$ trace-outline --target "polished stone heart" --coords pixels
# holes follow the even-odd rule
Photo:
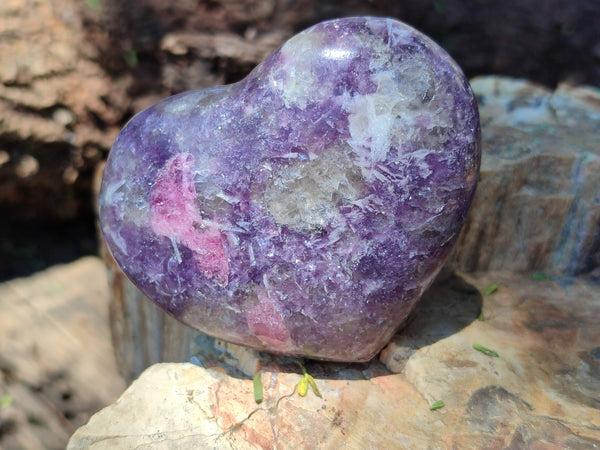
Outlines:
[[[340,361],[367,361],[391,338],[441,268],[464,222],[476,184],[480,160],[480,130],[476,102],[463,73],[443,49],[417,31],[392,19],[361,17],[322,22],[296,35],[237,84],[184,93],[165,99],[135,116],[120,133],[109,155],[100,195],[100,219],[106,242],[123,271],[153,301],[181,321],[217,338],[276,353]]]

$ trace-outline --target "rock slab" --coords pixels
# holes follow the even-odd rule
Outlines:
[[[32,276],[0,283],[0,327],[2,334],[0,341],[0,449],[63,450],[69,438],[78,427],[87,422],[92,414],[114,401],[127,387],[116,369],[108,324],[108,291],[103,263],[99,258],[87,257],[66,265],[58,265]]]
[[[257,352],[237,367],[261,373],[265,401],[259,405],[254,402],[252,378],[242,374],[228,375],[231,366],[222,361],[242,355],[228,344],[214,344],[222,350],[215,359],[205,358],[205,368],[187,363],[154,365],[145,371],[116,403],[98,413],[72,436],[68,449],[134,448],[142,445],[154,448],[392,448],[595,448],[600,445],[600,313],[598,285],[582,278],[537,279],[500,271],[452,278],[447,283],[433,288],[416,308],[406,329],[392,340],[378,359],[368,364],[307,363],[307,370],[314,375],[323,399],[310,393],[299,398],[296,387],[302,375],[298,367]],[[476,343],[498,352],[498,359],[472,349]],[[493,282],[499,289],[489,296],[481,293]],[[441,399],[446,406],[431,412],[430,406]],[[481,309],[484,320],[477,320]]]

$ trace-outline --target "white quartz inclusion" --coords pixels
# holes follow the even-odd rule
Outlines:
[[[358,156],[363,169],[363,175],[369,182],[376,176],[370,169],[380,162],[385,161],[391,148],[397,148],[402,155],[406,143],[413,143],[411,147],[435,151],[440,150],[449,137],[453,122],[450,114],[454,105],[452,97],[443,86],[434,86],[434,75],[429,61],[421,55],[404,56],[401,63],[393,65],[402,69],[381,71],[372,76],[377,88],[375,93],[345,98],[343,106],[349,114],[348,123],[350,135],[349,144]]]
[[[279,225],[285,225],[293,229],[315,231],[327,226],[339,213],[339,209],[341,205],[353,203],[361,193],[363,188],[359,168],[355,166],[351,159],[351,153],[348,146],[327,149],[313,160],[305,161],[295,161],[282,167],[274,174],[264,193],[264,201],[269,211]]]

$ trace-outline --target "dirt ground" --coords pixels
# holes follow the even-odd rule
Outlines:
[[[33,308],[21,310],[10,323],[18,341],[5,339],[8,328],[2,330],[2,342],[23,342],[36,334],[29,321],[49,297],[36,281],[41,270],[97,252],[93,190],[94,170],[105,158],[118,131],[134,113],[161,98],[180,91],[237,81],[294,33],[321,20],[350,15],[392,16],[415,26],[434,38],[457,60],[468,76],[494,73],[530,79],[551,87],[562,81],[600,86],[600,3],[595,0],[568,2],[560,0],[518,0],[510,2],[490,2],[486,0],[414,0],[391,2],[380,0],[183,0],[176,2],[161,0],[5,0],[0,3],[0,282],[0,302],[19,302],[11,285],[25,286],[19,296],[42,299]],[[109,389],[93,401],[83,395],[73,396],[72,392],[86,392],[87,384],[64,391],[64,369],[50,370],[24,350],[31,363],[31,383],[14,363],[15,352],[2,349],[0,364],[4,383],[28,382],[27,395],[47,405],[38,412],[53,418],[0,419],[0,448],[9,444],[20,423],[60,423],[60,433],[48,448],[60,448],[73,428],[117,394]],[[87,279],[80,273],[60,282],[76,291]],[[65,304],[58,315],[51,316],[56,326],[69,319]],[[87,348],[77,345],[70,350],[85,360]],[[0,414],[4,409],[10,395],[0,390]],[[60,339],[49,352],[64,351]],[[72,302],[87,302],[85,294],[78,294]],[[67,399],[72,415],[60,410]],[[113,358],[107,345],[101,358]],[[33,426],[38,440],[47,436]],[[106,304],[96,299],[95,308],[101,310]],[[91,271],[103,282],[96,265]]]

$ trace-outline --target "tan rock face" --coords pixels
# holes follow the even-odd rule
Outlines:
[[[427,325],[442,323],[447,313],[440,304],[431,311],[419,311],[408,329],[397,335],[380,357],[391,368],[398,367],[398,360],[405,363],[402,373],[424,397],[431,400],[443,398],[449,410],[459,412],[454,423],[458,427],[452,441],[461,447],[477,438],[481,446],[507,445],[522,440],[528,446],[548,432],[552,439],[548,443],[566,442],[577,437],[564,434],[568,430],[576,435],[590,436],[581,430],[596,431],[590,435],[598,439],[597,428],[600,422],[598,359],[592,356],[597,354],[600,342],[600,328],[596,325],[600,308],[597,285],[571,279],[537,281],[531,277],[506,273],[488,273],[465,278],[481,292],[493,282],[500,286],[496,293],[483,297],[483,321],[474,321],[461,331],[427,346],[415,345],[413,335],[422,340],[440,326]],[[479,344],[497,351],[499,358],[489,357],[473,351],[472,344]],[[406,347],[419,349],[406,358]],[[452,408],[452,402],[457,402],[458,409]]]
[[[0,449],[62,449],[76,428],[87,422],[92,414],[116,399],[124,391],[125,383],[117,374],[117,369],[112,354],[108,325],[108,291],[103,274],[103,264],[99,258],[87,257],[66,265],[58,265],[29,277],[0,283],[0,331]]]
[[[186,363],[153,365],[138,378],[116,403],[98,413],[72,436],[68,448],[131,448],[145,444],[157,448],[335,448],[487,448],[553,446],[560,448],[585,448],[600,444],[600,340],[598,286],[583,279],[567,278],[540,281],[526,275],[498,272],[452,278],[445,284],[434,287],[413,314],[410,324],[390,342],[378,361],[360,365],[309,363],[306,368],[315,378],[323,399],[310,392],[303,398],[296,393],[301,374],[295,363],[213,340],[202,347],[200,356],[205,368]],[[263,404],[255,404],[251,376],[260,370],[264,394]],[[473,349],[475,343],[496,351],[500,357],[490,357]],[[495,293],[483,296],[482,292],[492,282],[499,286]],[[430,412],[430,405],[440,399],[446,404],[443,408]],[[481,306],[484,320],[478,320]]]

